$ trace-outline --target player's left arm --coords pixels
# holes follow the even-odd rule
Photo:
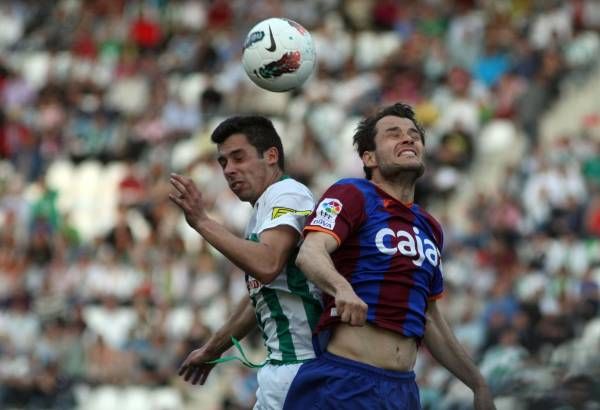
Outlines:
[[[476,410],[488,410],[495,409],[491,393],[483,377],[474,362],[463,347],[459,342],[441,313],[435,300],[430,300],[426,314],[427,320],[425,329],[424,342],[434,358],[470,388],[474,393],[474,404]]]

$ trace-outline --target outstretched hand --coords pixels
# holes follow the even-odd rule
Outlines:
[[[202,195],[192,180],[188,177],[176,174],[171,174],[170,182],[175,191],[169,194],[169,199],[177,205],[184,213],[187,222],[192,228],[196,228],[199,224],[206,216],[205,206]]]
[[[215,365],[207,363],[207,362],[218,358],[220,356],[210,353],[205,346],[192,351],[187,357],[179,368],[178,375],[183,377],[185,381],[194,385],[196,384],[203,385]]]

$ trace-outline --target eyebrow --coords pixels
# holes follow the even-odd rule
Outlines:
[[[393,127],[386,128],[384,132],[395,132],[400,130],[400,127],[398,126],[393,126]],[[407,131],[407,133],[415,133],[419,134],[419,131],[414,127],[410,127]]]
[[[229,156],[232,156],[238,153],[243,153],[243,149],[237,149],[225,154],[221,154],[217,156],[217,160],[219,161],[224,160]]]

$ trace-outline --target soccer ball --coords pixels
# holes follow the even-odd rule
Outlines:
[[[242,61],[245,71],[252,81],[259,86],[270,91],[283,92],[300,87],[307,79],[314,70],[316,59],[314,44],[311,35],[306,29],[296,22],[285,18],[270,18],[260,22],[251,29],[244,43]]]

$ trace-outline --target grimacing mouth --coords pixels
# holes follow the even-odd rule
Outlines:
[[[399,150],[396,155],[399,156],[400,156],[405,152],[411,152],[416,156],[418,155],[416,150],[413,148],[403,148]]]

